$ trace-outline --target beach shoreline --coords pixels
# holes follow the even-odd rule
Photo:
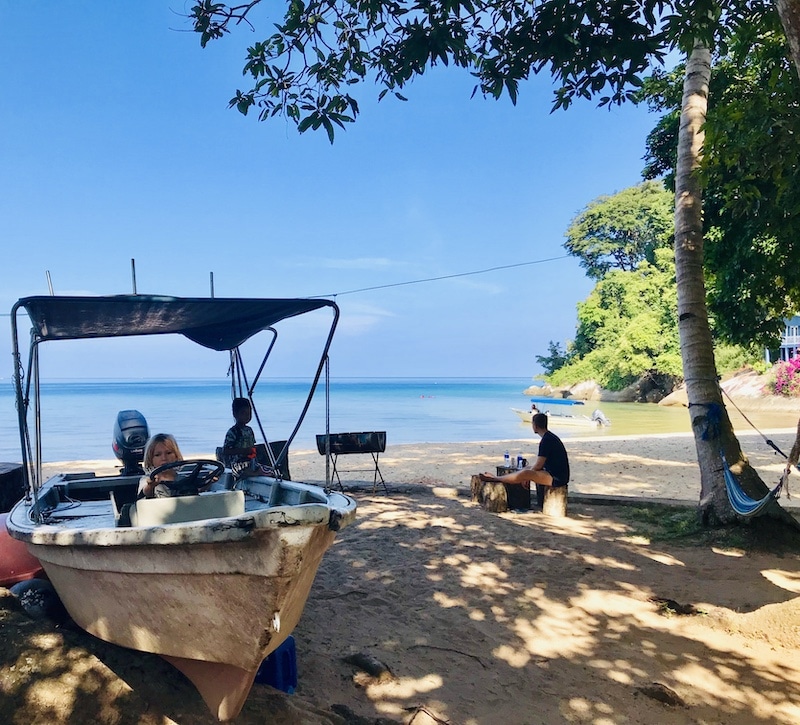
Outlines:
[[[700,476],[692,433],[659,433],[646,435],[618,436],[593,436],[566,440],[572,470],[570,492],[574,494],[604,495],[648,499],[667,499],[691,502],[699,501]],[[379,467],[388,488],[400,485],[415,485],[450,488],[469,493],[471,475],[485,471],[493,472],[503,461],[504,452],[508,449],[513,459],[519,454],[531,461],[536,455],[538,439],[537,438],[468,442],[389,445],[379,459]],[[777,482],[784,468],[784,459],[765,443],[761,435],[768,437],[785,453],[790,452],[795,436],[795,429],[782,428],[760,431],[736,431],[744,453],[765,482]],[[292,479],[317,484],[325,482],[325,459],[315,450],[296,450],[288,454]],[[338,464],[343,485],[362,488],[373,481],[373,464],[370,455],[340,456]],[[94,471],[100,475],[116,475],[120,464],[112,459],[100,460],[47,463],[43,466],[45,478],[58,472]],[[186,458],[213,458],[213,454],[186,451]]]

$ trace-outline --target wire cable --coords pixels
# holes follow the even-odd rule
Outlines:
[[[463,277],[479,275],[497,271],[536,265],[543,264],[568,258],[570,255],[561,255],[561,256],[531,261],[492,267],[466,272],[419,279],[382,285],[378,285],[339,292],[326,295],[316,295],[311,297],[311,299],[329,298],[364,292],[438,281]]]

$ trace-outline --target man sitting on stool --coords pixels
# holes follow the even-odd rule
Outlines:
[[[540,485],[554,487],[566,486],[570,478],[570,470],[567,452],[560,438],[547,429],[548,420],[546,414],[538,413],[532,417],[532,424],[533,432],[541,437],[536,461],[532,465],[501,476],[485,473],[479,474],[481,480],[485,482],[498,482],[528,486],[530,482]]]

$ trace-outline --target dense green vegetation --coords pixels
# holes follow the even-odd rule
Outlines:
[[[704,265],[710,323],[714,340],[717,371],[721,374],[748,365],[763,369],[763,348],[777,349],[785,320],[800,310],[800,267],[796,263],[800,242],[800,80],[792,64],[776,12],[767,12],[752,26],[739,29],[714,60],[701,171],[705,236]],[[565,248],[580,258],[588,276],[600,281],[588,299],[579,305],[576,338],[561,350],[558,362],[552,355],[537,358],[550,384],[567,385],[591,378],[607,389],[618,390],[644,375],[662,374],[680,376],[677,333],[659,325],[676,326],[676,319],[665,314],[664,301],[675,301],[674,266],[670,272],[668,259],[656,264],[652,251],[671,245],[657,231],[667,227],[666,210],[671,206],[684,71],[683,63],[671,72],[657,72],[646,80],[638,99],[663,114],[648,138],[644,177],[664,179],[667,190],[643,185],[592,202],[569,226]],[[775,371],[775,391],[792,395],[800,386],[793,383],[793,370]],[[657,268],[657,275],[642,260]]]
[[[567,240],[564,245],[569,254],[577,257],[591,279],[600,280],[611,270],[634,271],[643,260],[655,265],[655,254],[657,249],[670,246],[673,238],[674,222],[674,196],[666,190],[660,181],[648,181],[610,196],[603,196],[593,201],[573,219],[566,233]]]
[[[682,377],[682,367],[677,319],[677,290],[672,240],[674,196],[661,183],[649,181],[613,195],[601,197],[593,201],[573,219],[566,234],[565,249],[579,259],[588,276],[598,280],[589,297],[578,305],[576,337],[565,348],[551,340],[548,355],[537,357],[537,362],[543,367],[546,381],[553,386],[567,386],[586,380],[593,380],[608,390],[619,391],[645,377],[660,379],[668,388]],[[756,346],[745,347],[720,341],[716,350],[720,373],[759,363],[763,352]]]
[[[597,284],[587,299],[578,305],[578,327],[565,364],[549,376],[549,383],[556,385],[565,385],[583,380],[593,379],[605,389],[619,390],[631,384],[649,371],[679,378],[682,371],[676,314],[676,286],[671,249],[656,249],[654,264],[642,260],[634,270],[614,270],[607,273]]]
[[[766,13],[761,24],[743,28],[730,39],[726,53],[716,57],[710,86],[701,174],[704,183],[705,271],[709,310],[718,336],[732,343],[777,348],[784,321],[800,310],[800,183],[800,79],[789,58],[787,43],[776,13]],[[674,169],[683,79],[683,65],[669,73],[659,72],[646,80],[640,97],[663,116],[648,137],[645,174],[649,178],[664,178],[668,188],[674,188]]]

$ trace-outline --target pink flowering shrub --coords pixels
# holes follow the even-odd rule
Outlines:
[[[795,357],[789,361],[776,364],[774,371],[775,379],[771,386],[773,394],[789,397],[795,397],[800,396],[800,357]]]

